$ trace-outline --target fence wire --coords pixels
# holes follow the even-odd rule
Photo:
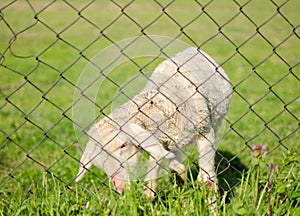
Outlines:
[[[88,138],[87,132],[93,124],[106,116],[123,101],[130,100],[135,96],[128,89],[134,89],[134,93],[138,93],[142,88],[139,83],[135,86],[134,81],[140,77],[149,82],[149,73],[164,59],[172,57],[167,50],[179,41],[207,52],[226,72],[230,80],[232,89],[230,109],[224,121],[219,135],[215,163],[220,188],[224,191],[231,191],[247,168],[250,158],[251,146],[268,144],[269,155],[275,161],[280,159],[281,152],[299,146],[299,104],[300,91],[299,60],[299,16],[296,7],[300,5],[295,1],[258,1],[254,0],[242,1],[121,1],[28,1],[1,1],[0,6],[0,68],[1,76],[0,181],[0,187],[12,192],[17,184],[25,198],[35,193],[35,189],[45,175],[60,181],[67,189],[73,191],[82,153]],[[100,170],[91,168],[84,181],[88,182],[92,179],[98,181],[99,190],[111,189],[108,177]],[[80,105],[80,99],[86,105],[92,106],[93,110],[77,109],[83,113],[93,112],[88,122],[81,124],[81,115],[74,116],[73,108]],[[95,56],[108,47],[113,47],[118,50],[119,55],[111,59],[101,55],[101,68]],[[193,170],[197,169],[197,155],[193,152],[186,157],[185,164]],[[142,37],[153,46],[156,54],[147,55],[147,47],[137,43],[138,37]],[[172,38],[162,44],[153,39],[153,34]],[[83,73],[87,64],[99,73],[95,76]],[[139,56],[131,56],[130,47],[143,49]],[[90,81],[84,88],[78,81],[84,77]],[[112,69],[118,62],[118,58],[124,58],[123,63]],[[89,95],[94,89],[99,90],[94,98]],[[158,187],[162,192],[171,183]],[[128,38],[132,38],[123,45],[118,42]]]

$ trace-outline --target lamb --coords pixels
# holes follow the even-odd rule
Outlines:
[[[196,143],[199,156],[200,169],[197,181],[204,182],[208,185],[216,182],[216,174],[214,169],[215,143],[218,128],[228,109],[230,101],[231,89],[230,81],[222,68],[216,64],[209,55],[198,49],[191,47],[164,61],[155,69],[143,90],[131,100],[116,109],[93,126],[88,132],[89,139],[81,159],[79,171],[75,181],[79,181],[90,167],[94,165],[103,170],[111,180],[118,191],[123,192],[126,186],[130,184],[129,180],[131,175],[136,171],[141,155],[141,149],[149,154],[149,165],[146,177],[148,184],[145,192],[148,197],[153,198],[157,187],[157,181],[160,165],[165,158],[169,160],[169,168],[177,173],[181,178],[185,179],[185,168],[181,156],[183,147],[189,144]]]

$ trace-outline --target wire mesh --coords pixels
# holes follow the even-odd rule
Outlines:
[[[169,50],[180,41],[185,44],[208,52],[226,72],[231,82],[232,90],[232,99],[229,111],[223,123],[216,152],[216,170],[221,190],[226,191],[232,190],[246,169],[250,156],[251,146],[255,144],[268,144],[269,155],[276,161],[280,159],[281,152],[299,146],[299,85],[299,14],[292,9],[300,5],[295,1],[266,1],[262,3],[256,0],[240,1],[133,1],[51,1],[1,1],[0,8],[1,39],[0,44],[1,97],[0,160],[0,186],[12,192],[17,184],[24,193],[24,199],[32,194],[40,181],[46,176],[50,176],[61,182],[69,190],[74,191],[74,180],[77,174],[80,159],[88,136],[87,131],[96,122],[106,116],[123,101],[130,100],[141,90],[145,82],[150,82],[149,75],[162,60],[171,57]],[[97,169],[91,169],[87,176],[98,181],[98,190],[111,189],[108,176]],[[74,116],[73,108],[80,105],[82,101],[93,109],[78,108],[79,113],[92,115],[83,125],[80,116]],[[187,157],[186,161],[191,169],[197,169],[197,156],[192,154]],[[94,58],[108,47],[117,50],[118,56],[100,55],[101,59]],[[167,36],[168,40],[158,43],[153,35]],[[94,74],[82,73],[89,69],[98,71]],[[78,80],[88,79],[87,85],[82,85]],[[137,41],[141,37],[145,38],[146,45]],[[130,52],[131,48],[139,50],[137,55]],[[134,84],[141,77],[144,83]],[[128,89],[134,89],[133,93]]]

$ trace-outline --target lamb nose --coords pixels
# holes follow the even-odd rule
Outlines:
[[[123,193],[124,191],[124,181],[121,180],[116,178],[117,177],[113,176],[112,175],[111,180],[113,183],[115,187],[119,193]]]

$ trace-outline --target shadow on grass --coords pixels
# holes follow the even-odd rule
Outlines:
[[[231,153],[227,151],[217,151],[215,159],[215,163],[217,176],[219,187],[219,191],[220,195],[223,195],[226,191],[228,194],[227,199],[231,197],[233,194],[233,190],[235,186],[239,185],[241,179],[243,174],[247,172],[248,168],[246,165],[241,162],[241,160]],[[193,166],[192,172],[193,174],[193,178],[197,179],[198,171],[198,166]]]
[[[230,202],[230,197],[234,196],[233,192],[235,187],[239,184],[243,174],[247,172],[248,168],[246,165],[241,162],[241,160],[231,153],[226,151],[218,151],[215,158],[216,170],[218,180],[219,190],[220,195],[222,196],[227,192],[226,201],[227,203]],[[170,178],[170,182],[176,182],[177,185],[181,187],[190,187],[188,182],[193,181],[197,181],[197,178],[199,170],[199,166],[197,161],[194,161],[192,165],[189,168],[191,173],[187,175],[188,179],[185,183],[175,172]]]
[[[226,151],[218,151],[215,159],[216,169],[217,175],[218,173],[219,190],[222,196],[226,191],[230,197],[231,196],[233,195],[233,190],[235,186],[239,185],[241,179],[243,175],[243,174],[247,172],[248,168],[245,164],[242,163],[241,160],[231,153]]]

